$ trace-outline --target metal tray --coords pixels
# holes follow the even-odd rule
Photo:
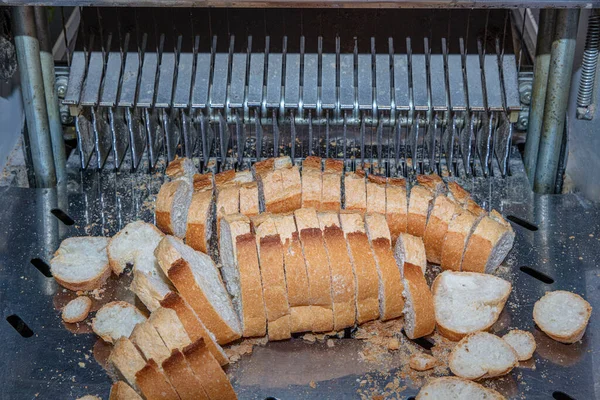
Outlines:
[[[82,173],[71,168],[69,184],[56,190],[37,189],[0,188],[0,302],[2,310],[0,358],[4,365],[0,373],[1,399],[74,399],[85,394],[96,394],[107,400],[112,379],[97,361],[104,363],[110,349],[93,335],[88,325],[67,326],[61,321],[59,309],[74,294],[63,289],[31,264],[35,258],[47,262],[63,238],[76,235],[112,235],[127,223],[136,219],[153,220],[153,201],[162,181],[162,174],[95,172]],[[503,335],[510,327],[533,331],[538,347],[533,360],[505,377],[483,381],[513,399],[569,399],[560,396],[559,392],[578,400],[600,398],[600,353],[599,319],[594,313],[582,342],[570,345],[554,342],[535,327],[532,318],[533,303],[547,291],[562,289],[582,294],[596,310],[600,310],[600,268],[596,263],[600,247],[600,207],[590,204],[576,194],[537,196],[530,191],[517,151],[511,160],[512,175],[506,178],[468,178],[460,181],[485,207],[498,209],[506,216],[514,216],[530,223],[529,229],[514,223],[517,236],[514,248],[499,270],[499,275],[513,282],[513,289],[505,309],[493,331]],[[359,355],[363,342],[355,339],[337,339],[329,343],[310,343],[298,338],[288,341],[256,346],[252,354],[229,366],[227,371],[240,399],[263,399],[271,396],[281,399],[311,399],[370,398],[377,393],[390,398],[408,398],[418,393],[418,386],[408,378],[402,378],[403,358],[391,356],[385,364],[377,365],[363,360]],[[103,302],[115,296],[135,301],[125,284],[111,279],[103,295]],[[75,221],[68,226],[55,216],[53,209],[61,209]],[[521,267],[530,267],[545,275],[544,282],[521,271]],[[18,322],[19,318],[29,328],[29,332]]]

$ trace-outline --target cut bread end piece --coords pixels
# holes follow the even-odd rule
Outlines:
[[[129,337],[136,325],[145,321],[145,316],[134,306],[129,303],[122,301],[115,301],[106,304],[97,312],[92,322],[92,330],[105,341],[111,343],[115,343],[121,337]]]
[[[160,306],[160,301],[166,297],[170,293],[174,291],[173,287],[158,265],[157,261],[155,261],[156,267],[153,272],[148,272],[138,269],[137,265],[132,274],[134,275],[130,288],[148,309],[148,310],[152,312]]]
[[[187,218],[189,206],[192,198],[193,188],[191,184],[186,180],[182,178],[163,184],[157,196],[155,209],[156,219],[156,225],[160,230],[166,234],[171,234],[181,238],[185,238],[187,227]]]
[[[474,400],[505,400],[505,397],[493,389],[489,389],[477,383],[457,377],[441,377],[432,380],[422,387],[415,400],[461,400],[465,399]]]
[[[583,337],[591,315],[592,309],[591,305],[579,295],[566,291],[556,291],[548,292],[535,303],[533,311],[533,318],[537,326],[550,337],[555,340],[564,343],[574,343],[578,341]]]
[[[506,226],[499,220],[494,217],[489,216],[483,218],[479,223],[471,235],[466,247],[462,262],[461,270],[466,271],[490,273],[499,266],[512,248],[515,236],[514,232],[510,226]]]
[[[411,235],[407,233],[400,233],[396,241],[396,244],[394,250],[394,255],[401,272],[401,275],[404,276],[404,265],[407,263],[420,267],[423,275],[425,274],[427,265],[426,255],[426,251],[423,240],[422,238]]]
[[[141,256],[148,255],[152,258],[154,250],[164,235],[164,234],[153,225],[142,221],[136,221],[128,224],[115,235],[111,238],[107,248],[109,260],[113,272],[117,275],[121,274],[127,265],[133,265]]]
[[[525,361],[531,359],[536,348],[536,344],[534,336],[529,332],[524,331],[520,330],[512,330],[502,337],[503,341],[504,340],[514,349],[517,355],[519,361]]]
[[[150,359],[140,371],[135,374],[137,384],[144,396],[148,399],[181,400],[179,396],[173,387],[154,360]]]
[[[435,328],[435,313],[433,303],[433,296],[428,286],[420,266],[413,265],[409,263],[404,263],[404,277],[403,282],[404,290],[403,294],[405,299],[404,306],[404,329],[408,338],[413,339],[419,338],[432,333]]]
[[[88,297],[84,296],[80,296],[70,301],[63,309],[62,312],[62,319],[67,323],[75,323],[80,322],[86,319],[92,306],[92,300]]]

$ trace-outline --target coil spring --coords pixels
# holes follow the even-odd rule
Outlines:
[[[589,16],[588,25],[585,48],[583,56],[581,74],[578,93],[577,102],[578,107],[588,107],[591,105],[600,48],[600,14],[593,14]]]

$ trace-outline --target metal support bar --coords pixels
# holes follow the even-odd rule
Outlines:
[[[571,78],[580,9],[563,9],[557,11],[554,37],[553,41],[546,97],[537,164],[535,172],[534,191],[543,194],[553,193],[559,162],[561,145],[563,140],[566,112],[570,90]]]
[[[33,6],[29,6],[12,7],[12,20],[14,24],[15,41],[24,107],[36,182],[37,187],[51,187],[56,185],[56,176],[54,164],[44,89],[44,83],[40,59],[39,45],[37,37]]]
[[[548,74],[550,63],[552,39],[554,30],[555,11],[552,9],[542,9],[540,13],[536,50],[536,55],[534,67],[534,78],[527,136],[524,152],[524,165],[531,187],[534,181],[540,141],[546,96],[546,90],[548,82]]]
[[[66,182],[67,177],[66,168],[66,155],[61,121],[57,93],[55,89],[55,77],[54,62],[50,40],[47,14],[46,7],[38,6],[35,9],[35,21],[40,52],[40,59],[43,78],[47,112],[56,174],[57,183]]]

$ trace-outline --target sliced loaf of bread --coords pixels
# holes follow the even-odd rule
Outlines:
[[[463,400],[467,399],[472,400],[505,400],[505,397],[496,391],[485,387],[477,383],[457,377],[443,377],[430,380],[427,384],[422,387],[415,400]]]
[[[408,206],[407,232],[412,235],[420,237],[423,237],[425,233],[428,217],[431,210],[434,197],[434,193],[425,186],[417,185],[411,188]]]
[[[307,208],[312,207],[316,209],[319,209],[321,205],[323,185],[322,184],[322,179],[321,158],[313,156],[309,156],[302,162],[302,208]]]
[[[386,216],[386,178],[384,177],[373,175],[369,175],[366,182],[367,200],[367,212],[372,213],[379,213]]]
[[[188,212],[187,225],[186,244],[196,250],[204,253],[208,253],[211,246],[211,242],[215,226],[215,212],[216,208],[214,192],[212,187],[201,190],[195,191],[192,196]]]
[[[259,190],[257,181],[252,181],[241,184],[239,189],[240,205],[240,213],[249,216],[257,215],[260,211],[259,196]]]
[[[283,200],[279,210],[280,213],[291,212],[301,207],[302,203],[302,181],[299,167],[291,165],[291,160],[289,164],[285,164],[279,169],[281,173],[283,188]],[[277,164],[275,169],[278,169]]]
[[[153,359],[159,364],[170,356],[170,351],[164,343],[161,337],[153,325],[151,321],[145,321],[145,322],[138,324],[134,329],[131,335],[130,339],[137,347],[141,352],[146,360]]]
[[[210,400],[205,392],[200,380],[196,376],[188,364],[183,354],[180,350],[176,349],[171,353],[170,357],[162,362],[162,369],[181,400]]]
[[[438,196],[438,195],[446,193],[447,189],[445,183],[439,175],[435,174],[420,174],[416,176],[418,184],[430,190],[434,195],[434,197]]]
[[[126,337],[121,337],[116,342],[109,356],[108,361],[121,376],[133,387],[137,389],[136,374],[143,369],[146,363],[142,355],[131,341]]]
[[[343,161],[329,158],[324,160],[324,171],[322,175],[322,189],[320,209],[322,211],[335,211],[339,212],[341,208],[341,201],[342,195],[341,189],[343,170],[344,168]]]
[[[592,309],[591,305],[579,295],[566,291],[559,290],[547,293],[535,303],[533,311],[533,318],[537,326],[550,337],[555,340],[564,343],[574,343],[580,340],[584,335],[591,315]]]
[[[435,328],[435,314],[433,302],[433,296],[422,272],[421,267],[405,262],[404,267],[403,284],[404,290],[403,295],[405,300],[403,313],[404,315],[404,329],[408,338],[413,339],[419,338],[432,333]]]
[[[460,205],[444,195],[438,195],[434,200],[433,207],[430,214],[423,239],[426,250],[427,261],[437,264],[441,264],[443,244],[448,229],[448,225],[454,217],[462,211]]]
[[[154,360],[150,359],[141,370],[136,373],[135,378],[138,386],[146,399],[175,400],[181,400],[179,396],[167,378]]]
[[[365,175],[363,171],[358,171],[356,172],[347,172],[344,178],[344,209],[364,213],[367,209],[367,196]]]
[[[401,275],[404,276],[404,265],[407,263],[417,266],[421,269],[423,275],[425,274],[427,265],[426,254],[426,249],[422,238],[405,233],[402,233],[398,236],[394,250],[394,255],[401,272]]]
[[[464,252],[470,237],[484,215],[476,215],[466,209],[462,209],[448,224],[448,228],[442,244],[441,257],[440,263],[443,270],[449,270],[460,271],[461,269]]]
[[[394,245],[400,233],[407,232],[407,225],[408,199],[406,187],[406,180],[403,178],[390,178],[387,180],[386,195],[386,217],[392,240],[392,245]]]
[[[161,307],[153,312],[148,320],[156,330],[170,353],[173,350],[182,348],[190,344],[191,340],[177,314],[174,310]]]
[[[166,234],[171,234],[181,238],[186,237],[187,225],[187,218],[189,206],[192,198],[193,186],[190,180],[183,177],[166,183],[162,185],[156,199],[155,211],[156,225],[160,230]]]
[[[466,247],[462,262],[461,271],[467,271],[491,273],[501,264],[512,248],[515,236],[514,232],[510,226],[499,213],[493,212],[490,216],[484,217],[477,225],[470,237]]]

